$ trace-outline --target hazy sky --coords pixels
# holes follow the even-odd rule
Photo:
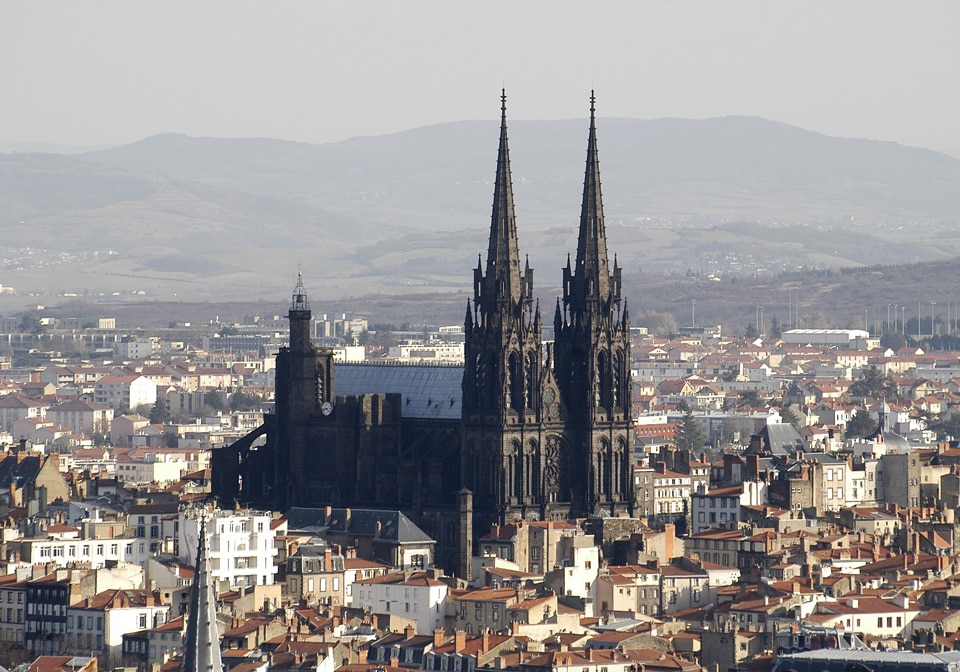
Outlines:
[[[500,87],[507,87],[511,119],[584,118],[591,87],[597,90],[599,116],[644,118],[755,115],[832,135],[873,138],[938,149],[960,149],[960,1],[774,1],[674,0],[423,1],[305,0],[250,2],[231,0],[118,0],[70,1],[0,0],[0,140],[89,146],[126,143],[161,132],[224,137],[261,136],[315,142],[386,133],[440,122],[497,118]]]

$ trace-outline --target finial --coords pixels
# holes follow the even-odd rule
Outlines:
[[[305,310],[309,310],[309,305],[306,292],[302,280],[302,271],[298,262],[298,272],[296,285],[292,297],[291,310],[296,310],[300,311]]]
[[[506,88],[502,89],[501,102],[501,121],[503,127],[506,123],[506,98],[505,89]]]
[[[590,108],[591,118],[593,118],[595,114],[595,98],[594,91],[592,88],[591,92],[590,101]]]

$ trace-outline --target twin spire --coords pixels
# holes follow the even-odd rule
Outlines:
[[[487,277],[496,277],[501,298],[509,298],[516,302],[522,297],[522,291],[516,225],[508,142],[506,118],[506,92],[502,89],[501,104],[501,123],[494,196],[491,218],[491,227],[487,263]]]
[[[506,117],[506,95],[503,89],[501,99],[501,126],[487,260],[484,274],[481,260],[475,271],[475,307],[481,319],[508,306],[517,310],[532,303],[532,272],[527,262],[521,275],[508,144]],[[619,274],[616,268],[613,275],[609,271],[603,212],[595,117],[595,96],[591,90],[590,105],[590,122],[576,262],[572,269],[569,262],[564,272],[563,303],[568,309],[579,310],[591,305],[606,306],[619,301]],[[468,306],[468,323],[472,323]]]
[[[532,271],[527,263],[521,272],[510,165],[506,117],[506,95],[503,89],[501,99],[501,124],[486,270],[482,272],[482,260],[475,271],[475,306],[485,322],[486,316],[504,311],[518,313],[532,302]]]
[[[606,267],[608,259],[606,243],[595,119],[595,96],[591,90],[590,107],[590,122],[577,254],[574,276],[580,276],[585,285],[586,298],[599,297],[607,297],[609,293],[610,277]],[[591,280],[595,286],[590,286]]]

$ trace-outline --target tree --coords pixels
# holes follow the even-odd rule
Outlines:
[[[896,385],[889,376],[883,376],[876,366],[871,365],[870,367],[865,367],[860,370],[860,378],[851,385],[850,390],[850,394],[855,397],[869,397],[877,399],[884,397],[896,397]]]
[[[231,395],[229,405],[231,410],[236,411],[248,411],[258,408],[263,399],[258,395],[239,390]]]
[[[792,407],[788,405],[783,407],[780,412],[781,417],[783,422],[790,424],[795,427],[798,431],[802,428],[803,424],[801,417],[794,411]]]
[[[782,327],[778,317],[775,313],[771,320],[771,326],[770,328],[771,336],[775,338],[780,338],[782,334]]]
[[[738,406],[748,406],[752,408],[760,407],[764,405],[763,401],[756,390],[746,390],[740,392],[738,396]]]
[[[901,333],[897,332],[888,332],[881,337],[880,342],[882,347],[896,351],[906,347],[907,343],[905,336]]]
[[[44,333],[44,327],[39,318],[34,315],[27,313],[21,316],[18,326],[19,331],[23,333],[29,333],[35,335],[35,336]]]
[[[169,420],[169,414],[165,400],[159,400],[151,407],[149,414],[149,420],[151,424],[163,424]]]
[[[679,448],[695,453],[702,450],[705,442],[703,429],[700,423],[695,417],[691,409],[687,406],[679,428],[677,438],[677,444]]]
[[[873,433],[877,428],[877,424],[870,416],[868,411],[864,409],[858,409],[851,418],[847,421],[846,425],[845,438],[863,438]]]
[[[220,411],[222,412],[227,410],[227,406],[222,393],[218,390],[213,390],[204,394],[204,405],[209,407],[215,411]]]
[[[759,335],[756,325],[752,322],[749,322],[746,327],[744,334],[745,338],[750,339],[756,339]]]
[[[926,428],[936,433],[939,440],[943,440],[949,437],[956,439],[960,437],[960,413],[955,409],[950,409],[940,414],[931,413],[927,411],[923,411],[921,415],[924,421]]]
[[[674,316],[666,312],[648,311],[641,314],[636,321],[636,325],[645,326],[654,336],[665,337],[675,334],[678,329],[677,322]]]

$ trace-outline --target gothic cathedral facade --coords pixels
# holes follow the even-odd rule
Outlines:
[[[603,508],[609,515],[633,510],[629,315],[626,301],[621,299],[621,271],[615,262],[610,270],[605,235],[595,123],[595,100],[591,94],[590,126],[576,260],[563,269],[563,296],[556,303],[553,347],[544,346],[541,310],[533,295],[533,270],[520,258],[509,156],[504,95],[502,99],[500,138],[487,260],[474,270],[474,301],[468,302],[465,321],[465,359],[462,396],[462,484],[474,494],[473,505],[478,528],[519,518],[547,520],[589,515]]]

